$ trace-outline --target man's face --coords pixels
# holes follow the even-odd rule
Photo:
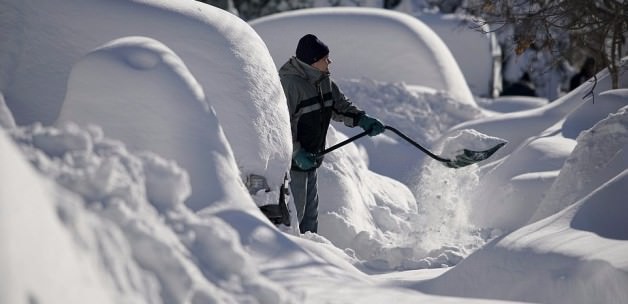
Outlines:
[[[329,73],[329,66],[331,63],[332,62],[328,55],[310,65],[311,66],[323,72]]]

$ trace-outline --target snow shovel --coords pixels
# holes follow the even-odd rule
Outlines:
[[[465,149],[453,159],[447,159],[434,154],[398,130],[390,126],[385,126],[385,129],[393,132],[432,158],[442,163],[449,168],[460,168],[479,162],[488,158],[492,155],[499,149],[507,143],[504,142],[500,143],[487,150],[480,151],[476,151]],[[365,131],[326,149],[317,155],[322,156],[339,148],[364,136],[370,133],[369,131]]]

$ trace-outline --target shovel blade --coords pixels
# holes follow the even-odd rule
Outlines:
[[[491,148],[483,151],[476,151],[464,149],[462,153],[458,155],[453,159],[444,162],[445,165],[450,168],[459,168],[467,166],[484,160],[488,158],[495,153],[495,152],[506,144],[506,142],[502,142]]]

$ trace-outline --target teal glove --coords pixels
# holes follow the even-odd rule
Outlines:
[[[379,134],[385,131],[385,128],[383,124],[378,120],[374,118],[370,117],[366,115],[363,115],[358,122],[358,126],[360,126],[363,130],[367,131],[369,136],[374,136]]]
[[[294,163],[301,169],[304,170],[308,170],[314,168],[316,164],[315,159],[316,161],[316,159],[315,155],[302,149],[300,149],[294,154],[293,159]]]

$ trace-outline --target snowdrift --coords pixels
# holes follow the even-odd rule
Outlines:
[[[114,40],[129,36],[142,36],[157,40],[175,53],[180,58],[205,94],[205,100],[221,119],[223,130],[230,144],[243,178],[251,174],[265,175],[274,190],[281,184],[289,162],[291,147],[286,101],[272,60],[260,37],[243,21],[231,14],[211,6],[191,1],[180,3],[165,1],[122,1],[89,3],[66,0],[57,0],[40,3],[17,0],[0,2],[0,32],[3,38],[3,46],[0,50],[0,87],[18,125],[23,125],[38,122],[48,125],[55,123],[63,106],[69,77],[74,65],[90,52]],[[151,96],[141,96],[140,92],[135,92],[139,101],[147,102]],[[259,128],[270,124],[276,128]],[[193,92],[198,95],[198,86]],[[65,115],[65,119],[76,119]],[[107,88],[104,82],[101,88]],[[128,89],[134,89],[129,83]]]
[[[628,157],[626,149],[628,142],[628,93],[627,89],[594,91],[595,103],[583,102],[577,95],[592,87],[584,86],[583,90],[577,90],[557,102],[578,104],[575,108],[547,129],[520,143],[512,154],[484,167],[486,174],[480,180],[481,192],[472,201],[472,208],[477,208],[470,219],[482,227],[491,227],[506,231],[515,230],[498,238],[472,254],[454,268],[437,278],[414,285],[417,290],[429,293],[542,303],[615,303],[628,301],[628,294],[624,287],[628,282],[627,235],[625,198],[620,194],[628,185]],[[527,121],[540,119],[532,114],[548,115],[553,107],[548,106],[522,115],[528,115]],[[604,70],[598,76],[600,90],[608,86],[607,74]],[[622,87],[626,87],[626,74],[622,73]],[[547,115],[547,123],[555,120]],[[499,124],[491,121],[493,129]],[[454,292],[452,285],[458,286]],[[527,134],[525,128],[521,135]]]
[[[471,121],[456,126],[451,130],[472,129],[508,140],[509,144],[493,155],[493,161],[484,165],[480,184],[477,191],[471,199],[472,210],[471,221],[481,227],[490,227],[511,231],[523,225],[554,213],[572,203],[617,173],[612,170],[612,176],[601,176],[593,172],[567,173],[561,169],[571,166],[568,159],[574,150],[577,138],[580,133],[592,127],[596,122],[617,111],[626,104],[626,97],[622,93],[609,91],[611,87],[609,73],[605,70],[597,74],[598,81],[593,91],[594,99],[583,97],[590,92],[594,85],[592,80],[561,98],[543,107]],[[554,183],[560,171],[564,176],[587,178],[588,173],[595,180],[581,192],[573,190],[581,188],[572,180]],[[605,158],[612,162],[611,154],[616,152],[618,148],[610,141],[602,141],[601,146],[610,148],[613,152],[597,160],[600,172],[606,172],[616,165],[607,164]],[[556,204],[560,205],[547,212],[537,211],[540,205]],[[628,77],[623,73],[620,82],[621,87],[628,87]],[[564,195],[565,192],[574,194],[566,201],[554,195]],[[616,170],[623,168],[620,163]]]
[[[234,201],[246,206],[242,196],[234,195],[241,192],[244,187],[237,174],[238,170],[232,151],[214,112],[206,102],[204,91],[178,56],[158,41],[142,37],[126,37],[112,42],[85,55],[73,68],[68,81],[68,91],[57,124],[75,123],[84,126],[92,124],[99,126],[110,136],[127,143],[127,147],[136,151],[150,151],[175,161],[187,171],[190,177],[191,189],[187,203],[194,211],[219,204],[232,206]],[[226,185],[223,192],[206,185]]]
[[[626,253],[628,249],[628,232],[625,228],[626,214],[627,209],[624,198],[616,195],[628,187],[628,170],[625,170],[599,187],[589,195],[560,212],[496,240],[470,256],[454,268],[435,280],[416,285],[417,289],[429,293],[476,297],[542,303],[622,303],[628,301],[628,293],[625,287],[628,283],[628,261]],[[625,117],[628,109],[625,108],[620,115]],[[452,285],[456,286],[455,290],[450,289]],[[482,276],[481,280],[473,279]]]
[[[0,192],[2,224],[0,234],[3,245],[0,251],[1,286],[0,301],[6,303],[36,302],[65,303],[79,303],[87,301],[98,303],[128,302],[135,303],[241,303],[255,300],[261,303],[275,303],[294,302],[286,291],[262,275],[257,263],[242,247],[240,237],[231,224],[209,212],[195,214],[183,204],[190,187],[186,172],[175,164],[152,153],[135,154],[126,150],[123,143],[106,138],[99,129],[83,130],[69,126],[63,129],[36,125],[11,131],[21,150],[0,130],[0,152],[2,188]],[[240,208],[231,208],[231,213],[246,215],[248,227],[275,230],[268,221]],[[233,195],[250,202],[249,194],[242,189]],[[216,191],[225,191],[228,185],[213,185]],[[33,171],[32,163],[46,178]],[[233,279],[239,284],[224,284]]]

